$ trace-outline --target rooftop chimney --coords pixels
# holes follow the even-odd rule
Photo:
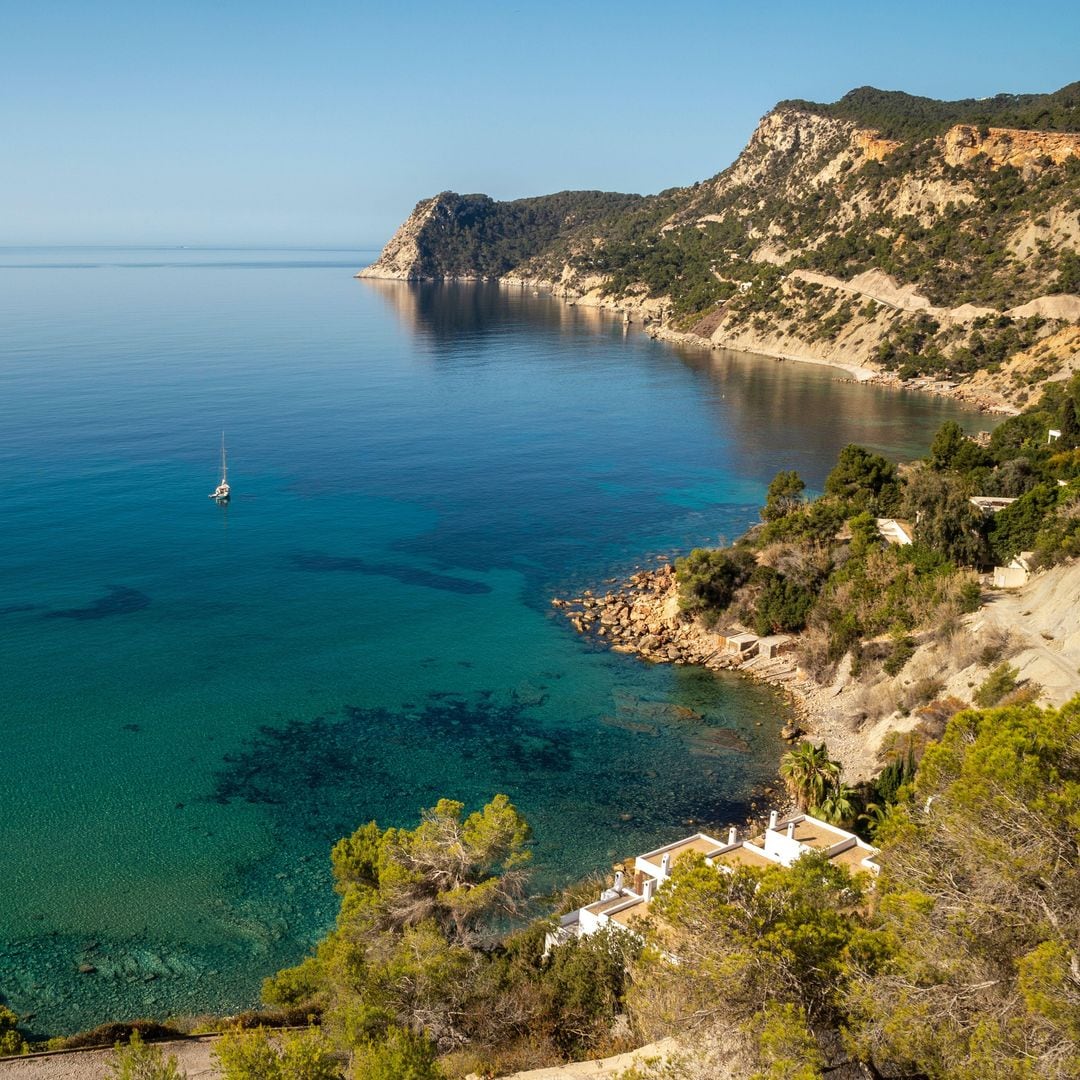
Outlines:
[[[738,831],[736,826],[733,825],[729,827],[727,843],[730,846],[735,844],[737,840]]]
[[[772,810],[769,817],[769,829],[775,829],[777,824],[778,818],[778,811]]]
[[[662,878],[669,876],[671,859],[670,858],[670,853],[665,853],[662,858],[660,869]]]
[[[794,839],[794,834],[796,825],[795,821],[790,821],[787,825],[787,839]]]

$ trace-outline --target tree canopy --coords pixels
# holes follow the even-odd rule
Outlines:
[[[859,1046],[872,1058],[941,1078],[1031,1077],[1062,1078],[1080,1075],[1080,862],[1080,698],[1057,710],[1023,706],[961,713],[951,719],[941,742],[930,747],[920,763],[910,800],[896,811],[882,835],[881,925],[895,946],[888,964],[861,975],[850,997]]]

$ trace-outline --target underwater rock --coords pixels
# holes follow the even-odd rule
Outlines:
[[[149,605],[150,599],[147,595],[135,589],[122,586],[107,586],[110,592],[84,607],[58,610],[47,612],[44,618],[64,618],[82,620],[94,620],[141,610]]]

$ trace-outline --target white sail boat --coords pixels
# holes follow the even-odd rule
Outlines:
[[[221,452],[222,466],[222,477],[220,482],[214,492],[208,496],[220,505],[228,503],[231,495],[230,486],[227,481],[227,467],[225,441],[225,436],[223,431],[222,436]]]

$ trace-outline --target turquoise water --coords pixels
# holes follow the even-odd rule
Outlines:
[[[335,915],[326,855],[333,840],[368,819],[403,825],[443,795],[474,805],[506,790],[534,823],[538,890],[678,835],[690,823],[738,820],[775,769],[782,706],[767,689],[596,650],[553,614],[549,599],[745,529],[776,469],[794,467],[819,487],[836,450],[853,440],[902,456],[922,451],[946,417],[978,429],[983,419],[938,400],[842,383],[829,369],[671,350],[598,314],[496,286],[417,287],[352,280],[372,252],[2,249],[0,253],[0,481],[4,495],[0,587],[4,695],[0,729],[0,990],[38,1032],[66,1031],[116,1017],[241,1008],[254,1002],[262,976],[301,957]],[[221,430],[227,431],[234,499],[227,509],[211,504]],[[743,748],[720,749],[700,736],[712,726],[735,728]]]

